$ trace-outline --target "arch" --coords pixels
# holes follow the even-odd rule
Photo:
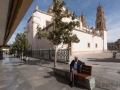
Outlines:
[[[101,22],[100,21],[99,26],[101,26]]]

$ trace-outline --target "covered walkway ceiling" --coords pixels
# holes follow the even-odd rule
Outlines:
[[[0,46],[5,46],[11,37],[17,27],[22,19],[26,13],[31,4],[32,4],[33,0],[0,0]]]

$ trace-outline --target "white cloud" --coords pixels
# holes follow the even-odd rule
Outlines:
[[[119,17],[120,14],[118,13],[112,13],[111,15],[107,15],[106,18],[107,22],[106,20],[106,24],[108,31],[108,42],[115,42],[119,37],[120,39],[120,15]]]

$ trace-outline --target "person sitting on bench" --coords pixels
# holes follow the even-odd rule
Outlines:
[[[70,65],[70,81],[69,86],[70,84],[73,88],[74,86],[74,74],[79,73],[82,71],[82,66],[86,64],[85,63],[77,59],[79,58],[76,56],[75,55],[75,60],[72,60],[71,64]]]

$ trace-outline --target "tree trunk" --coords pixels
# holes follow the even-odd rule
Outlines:
[[[57,46],[55,46],[55,54],[54,63],[54,67],[57,67]]]

